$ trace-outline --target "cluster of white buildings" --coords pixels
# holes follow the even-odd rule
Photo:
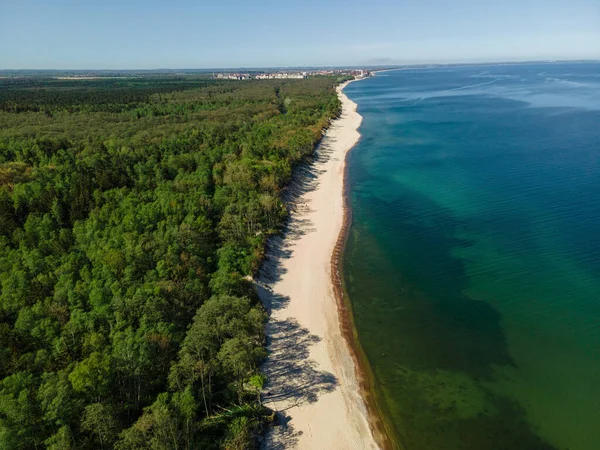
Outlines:
[[[308,74],[307,72],[274,72],[272,73],[261,73],[257,74],[243,73],[217,73],[213,75],[213,79],[245,80],[256,79],[302,79],[307,78]]]
[[[259,74],[255,75],[254,79],[302,79],[307,78],[308,74],[307,72],[278,72],[276,73],[267,73]]]
[[[216,79],[220,79],[239,80],[248,80],[252,78],[249,73],[216,73],[218,74],[213,74],[213,78]]]
[[[370,71],[359,69],[348,69],[322,70],[306,71],[274,72],[252,73],[233,73],[221,72],[213,74],[213,79],[241,80],[260,79],[303,79],[311,76],[346,75],[351,75],[360,78],[367,77],[371,75]]]

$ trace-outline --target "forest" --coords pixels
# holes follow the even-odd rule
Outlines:
[[[327,125],[340,111],[333,76],[300,80],[216,81],[191,77],[160,76],[85,80],[38,78],[0,78],[0,449],[77,449],[250,449],[273,415],[259,403],[264,380],[259,364],[266,355],[264,329],[266,315],[250,280],[263,258],[267,238],[281,230],[288,212],[280,197],[296,166],[312,154]]]

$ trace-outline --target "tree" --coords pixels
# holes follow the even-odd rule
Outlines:
[[[141,448],[145,448],[153,450],[178,450],[183,448],[183,435],[178,418],[177,413],[170,407],[169,394],[165,393],[159,395],[156,401],[149,407],[145,409],[143,414],[137,422],[130,428],[121,433],[121,438],[116,448],[120,450],[131,450]]]
[[[69,379],[75,391],[87,394],[92,398],[99,400],[107,393],[111,375],[111,356],[97,352],[92,352],[89,357],[79,362],[69,375]]]
[[[64,370],[57,373],[43,373],[41,380],[41,384],[37,392],[37,398],[43,414],[43,418],[46,423],[61,426],[74,424],[79,420],[82,409],[82,401],[74,392],[68,377],[68,372]]]
[[[45,430],[40,425],[40,412],[35,400],[35,379],[32,373],[25,372],[18,372],[3,379],[0,383],[0,443],[3,439],[8,448],[24,449],[36,447],[41,443]],[[18,442],[14,448],[7,445],[12,442]]]
[[[84,413],[81,422],[81,428],[94,434],[97,438],[101,448],[111,448],[118,434],[119,426],[118,420],[116,419],[113,406],[104,403],[94,403],[85,407]]]
[[[62,426],[57,432],[44,441],[47,450],[70,450],[74,449],[74,439],[72,431],[69,426]]]

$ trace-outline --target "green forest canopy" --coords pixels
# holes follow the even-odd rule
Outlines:
[[[259,266],[268,236],[280,231],[287,212],[280,199],[281,189],[289,182],[293,167],[311,153],[330,120],[340,113],[334,78],[295,80],[226,82],[168,76],[126,79],[74,80],[0,79],[0,449],[149,449],[250,448],[268,413],[258,401],[263,378],[257,367],[264,356],[264,312],[247,277]]]

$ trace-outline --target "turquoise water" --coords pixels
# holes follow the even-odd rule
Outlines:
[[[362,139],[349,156],[350,203],[353,210],[353,222],[344,258],[344,271],[359,338],[374,372],[378,400],[393,428],[396,440],[408,450],[471,449],[475,450],[522,449],[600,450],[600,63],[557,63],[400,70],[348,85],[345,91],[363,114]]]

